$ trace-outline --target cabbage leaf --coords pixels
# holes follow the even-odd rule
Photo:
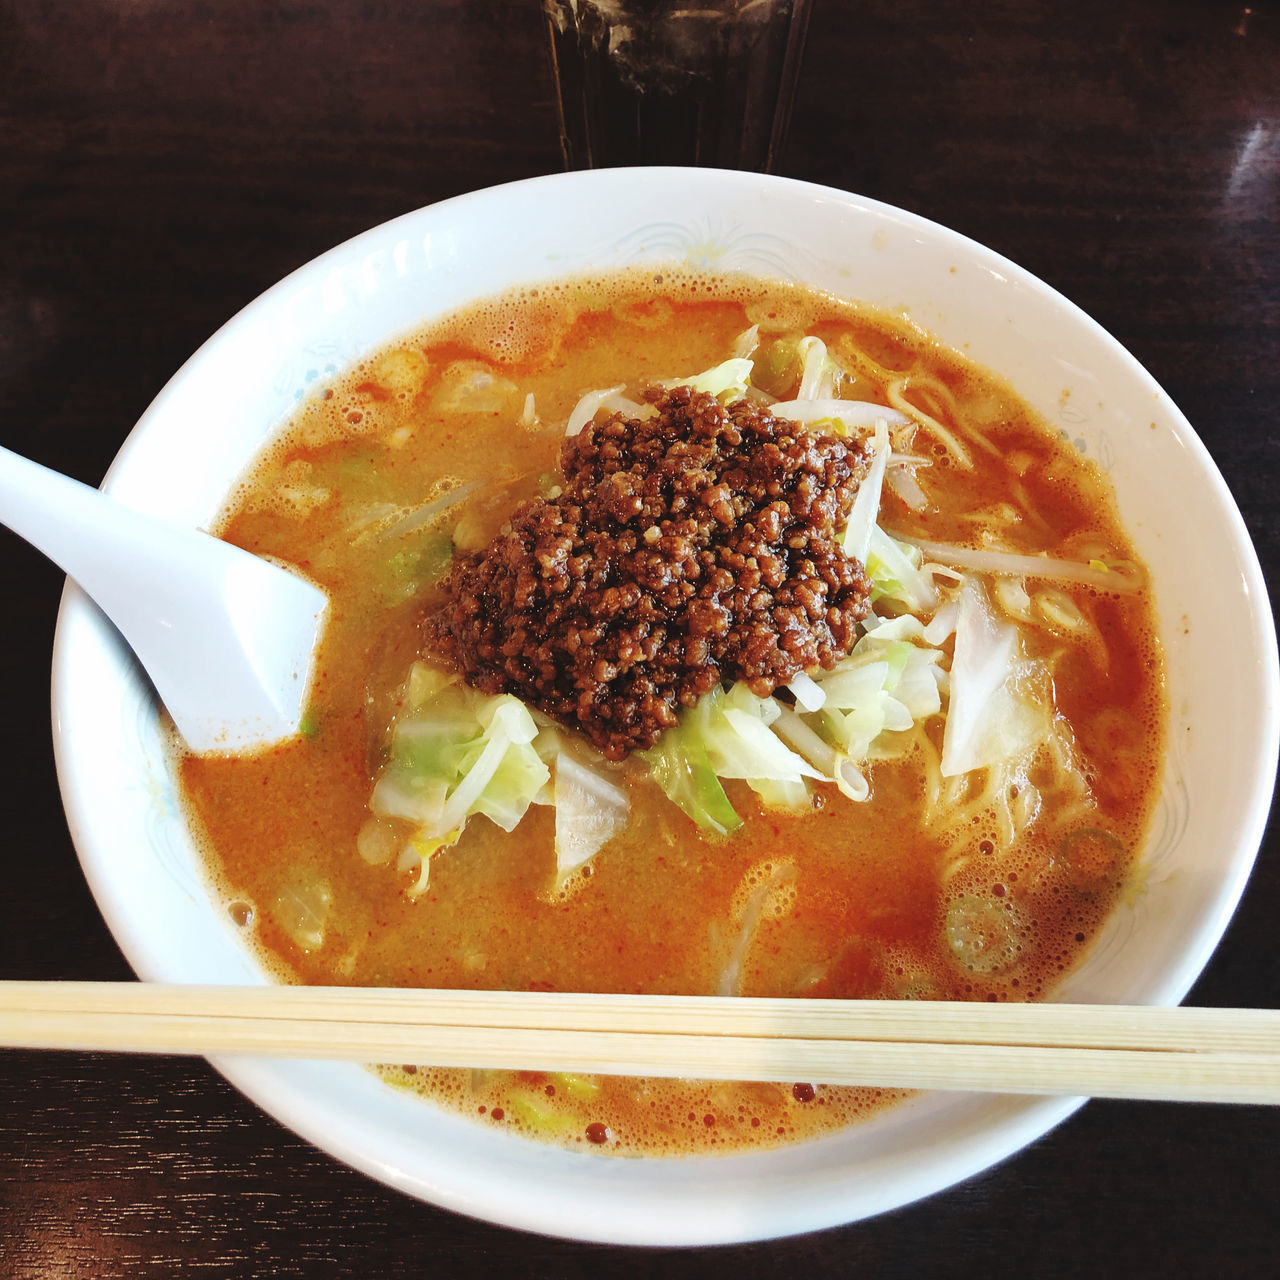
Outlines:
[[[628,794],[600,772],[585,765],[566,750],[561,750],[555,758],[553,802],[555,807],[555,848],[557,864],[556,889],[562,888],[570,876],[593,858],[602,847],[625,827],[630,807]]]
[[[980,586],[970,578],[961,587],[955,630],[954,653],[950,671],[950,698],[943,738],[941,769],[943,776],[953,776],[1005,761],[1030,750],[1047,735],[1050,725],[1047,710],[1021,690],[1029,665],[1021,656],[1017,628],[995,617]]]
[[[736,356],[694,376],[663,381],[661,385],[667,388],[685,387],[717,397],[727,397],[734,402],[746,395],[754,365],[751,359]]]
[[[389,760],[373,790],[370,809],[379,817],[400,819],[414,825],[419,842],[453,842],[471,816],[482,814],[506,830],[512,830],[549,779],[549,772],[533,745],[539,729],[528,709],[512,695],[487,696],[455,682],[423,663],[415,663],[406,686],[408,710],[393,727]]]

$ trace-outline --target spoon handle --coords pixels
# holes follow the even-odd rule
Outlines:
[[[129,569],[133,568],[132,552],[147,554],[150,542],[157,536],[155,522],[115,502],[96,489],[0,447],[0,521],[68,573],[111,617],[115,615],[108,605],[130,578]]]

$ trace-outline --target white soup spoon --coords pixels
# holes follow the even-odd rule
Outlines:
[[[189,748],[196,753],[257,751],[298,734],[308,695],[314,654],[328,602],[324,592],[298,575],[210,535],[134,511],[99,491],[0,447],[0,521],[59,565],[99,606],[132,648]]]

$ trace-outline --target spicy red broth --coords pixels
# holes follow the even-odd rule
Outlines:
[[[522,291],[434,324],[370,357],[307,399],[232,497],[218,532],[235,543],[296,565],[328,590],[333,604],[302,737],[259,756],[181,758],[182,791],[229,916],[277,977],[307,983],[710,994],[1016,1000],[1041,999],[1080,958],[1130,882],[1154,800],[1164,738],[1162,666],[1149,596],[1103,474],[999,381],[904,322],[788,285],[652,271]],[[878,524],[894,538],[1091,567],[1083,580],[965,564],[937,569],[938,613],[969,579],[999,625],[1016,629],[1017,674],[1007,686],[1017,706],[1042,704],[1027,746],[1007,762],[951,775],[941,772],[951,674],[938,675],[943,711],[881,735],[858,767],[870,794],[857,800],[829,782],[805,782],[803,803],[782,805],[732,777],[723,792],[742,824],[726,834],[699,825],[664,793],[640,759],[588,762],[627,797],[627,820],[571,877],[557,877],[555,809],[535,802],[509,833],[482,815],[470,817],[456,842],[406,860],[407,830],[369,809],[424,633],[453,559],[486,545],[524,501],[556,490],[565,422],[585,391],[687,377],[750,349],[753,396],[790,402],[806,375],[804,338],[824,344],[828,392],[894,409],[894,471],[880,501]],[[755,1085],[433,1069],[416,1063],[382,1068],[387,1079],[476,1117],[548,1141],[631,1154],[722,1150],[802,1139],[843,1125],[891,1101],[889,1094],[793,1080]],[[937,642],[942,669],[955,660],[953,635]],[[872,606],[888,617],[903,611],[891,599]]]

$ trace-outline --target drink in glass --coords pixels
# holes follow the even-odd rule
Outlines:
[[[810,0],[571,0],[543,0],[559,100],[563,149],[568,169],[642,164],[676,164],[770,170],[776,165],[785,133],[808,20]]]

